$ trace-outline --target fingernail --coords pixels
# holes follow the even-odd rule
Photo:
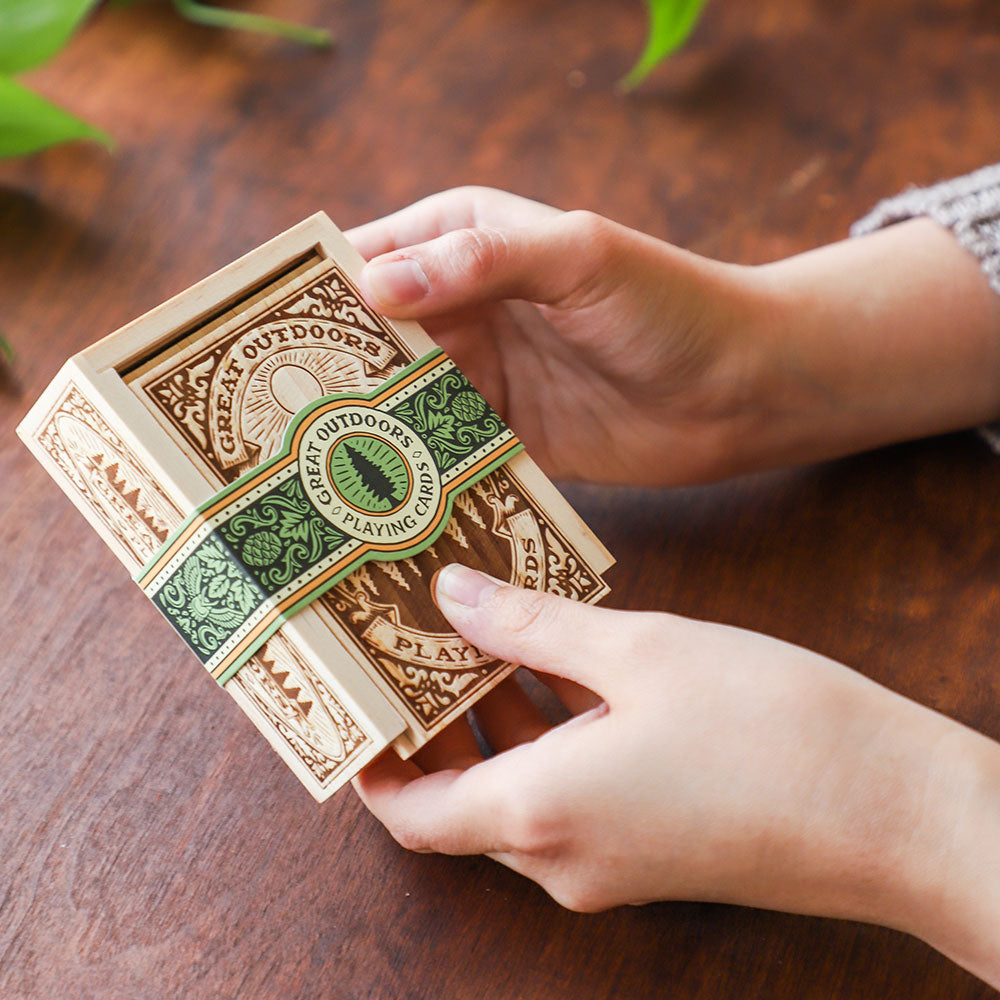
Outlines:
[[[419,263],[411,258],[366,265],[364,272],[364,278],[370,290],[378,301],[386,305],[391,306],[411,304],[425,297],[431,288],[429,282]]]
[[[490,577],[460,564],[449,564],[439,571],[435,586],[435,596],[442,596],[455,603],[468,607],[476,607],[483,603],[490,594],[498,588],[499,583]]]

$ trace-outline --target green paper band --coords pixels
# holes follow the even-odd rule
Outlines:
[[[286,620],[368,560],[391,560],[413,556],[437,540],[449,519],[452,499],[524,447],[442,350],[434,350],[367,395],[330,395],[308,405],[296,415],[287,431],[281,451],[202,504],[181,526],[135,579],[221,685],[225,683]]]

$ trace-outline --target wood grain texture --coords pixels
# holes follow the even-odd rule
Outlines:
[[[347,227],[453,183],[492,183],[568,207],[588,207],[707,254],[753,263],[837,239],[878,197],[997,159],[1000,14],[985,0],[829,4],[823,0],[712,4],[690,47],[627,100],[612,91],[643,39],[643,7],[600,0],[260,2],[253,6],[329,24],[344,41],[333,56],[187,26],[158,4],[103,11],[55,64],[32,77],[39,87],[118,135],[115,157],[83,146],[0,167],[0,324],[21,357],[0,395],[0,612],[0,996],[13,999],[212,998],[663,997],[981,998],[993,993],[915,940],[878,928],[719,906],[664,904],[585,917],[560,910],[536,887],[487,860],[407,855],[348,794],[317,808],[219,689],[187,683],[200,668],[14,436],[13,425],[67,356],[319,208]],[[950,436],[799,471],[779,472],[705,488],[657,492],[572,488],[568,496],[620,561],[610,577],[618,605],[670,609],[760,629],[842,659],[889,686],[1000,738],[999,532],[996,510],[1000,465],[972,436]]]

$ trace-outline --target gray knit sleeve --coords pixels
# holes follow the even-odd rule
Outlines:
[[[976,257],[992,288],[1000,295],[1000,163],[982,168],[970,174],[923,188],[912,188],[877,204],[874,209],[851,227],[851,236],[861,236],[909,218],[926,216],[952,231],[959,243]],[[978,429],[994,451],[1000,454],[1000,422]]]
[[[859,219],[851,228],[851,236],[861,236],[897,222],[925,215],[954,233],[959,243],[977,257],[994,291],[1000,296],[1000,162],[970,174],[924,188],[913,188],[879,202],[863,219]]]

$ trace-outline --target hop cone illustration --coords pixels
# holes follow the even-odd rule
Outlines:
[[[476,391],[470,390],[463,390],[456,394],[451,404],[452,411],[455,417],[461,421],[471,423],[481,418],[486,411],[486,404]]]
[[[281,554],[282,548],[279,538],[273,531],[263,530],[255,533],[248,538],[243,548],[243,557],[250,566],[257,567],[263,567],[273,562]]]

